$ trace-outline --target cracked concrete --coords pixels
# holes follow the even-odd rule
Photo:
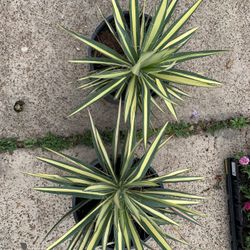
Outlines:
[[[190,175],[206,176],[205,181],[193,183],[184,183],[173,187],[192,193],[199,194],[209,198],[198,209],[206,214],[206,218],[199,219],[201,227],[182,221],[182,225],[178,231],[190,244],[190,246],[184,246],[176,243],[172,243],[173,249],[225,250],[229,250],[229,231],[227,209],[227,201],[225,187],[223,160],[231,156],[240,151],[249,152],[249,148],[250,136],[245,137],[246,130],[239,131],[229,130],[225,130],[216,134],[216,138],[212,136],[204,135],[198,135],[187,138],[177,138],[170,141],[158,154],[153,163],[153,165],[160,174],[184,168],[190,168]],[[0,203],[0,216],[1,220],[0,229],[0,249],[12,250],[13,249],[21,249],[21,243],[26,244],[28,249],[37,250],[41,250],[54,240],[73,224],[73,218],[68,219],[47,241],[41,242],[48,229],[71,207],[71,200],[67,197],[55,197],[57,196],[37,192],[32,190],[32,187],[44,185],[46,182],[34,178],[29,176],[25,176],[22,172],[38,172],[57,173],[56,170],[35,160],[35,156],[52,156],[48,153],[38,149],[33,151],[29,150],[18,150],[11,154],[2,154],[0,164],[1,173],[0,176],[0,186],[1,190]],[[67,151],[67,153],[90,162],[96,158],[93,150],[85,147],[77,147]],[[149,243],[155,250],[160,249],[151,241]],[[138,152],[139,157],[142,153],[142,148]],[[65,245],[58,248],[59,249],[65,249]]]
[[[0,2],[0,72],[0,137],[17,137],[21,139],[32,136],[41,136],[50,131],[60,135],[69,135],[81,132],[89,127],[86,110],[72,118],[67,118],[68,114],[78,105],[87,94],[76,90],[74,80],[86,74],[89,68],[67,64],[68,59],[83,57],[86,53],[86,47],[68,36],[56,27],[58,23],[90,36],[101,19],[95,7],[99,5],[105,15],[111,14],[111,0],[74,0],[70,1],[60,0],[6,0]],[[250,117],[249,80],[250,52],[249,47],[250,41],[249,30],[250,18],[249,14],[250,4],[249,0],[229,0],[225,1],[206,0],[185,27],[200,27],[199,32],[186,48],[191,50],[214,49],[227,49],[231,51],[222,56],[203,59],[184,64],[183,67],[202,73],[225,83],[222,87],[215,89],[205,89],[189,88],[192,97],[177,108],[180,120],[189,121],[193,110],[198,111],[200,119],[215,119],[219,120],[242,114]],[[154,164],[160,173],[189,166],[193,174],[201,175],[207,177],[204,182],[191,185],[185,184],[178,187],[210,197],[200,209],[209,216],[200,220],[203,228],[185,223],[180,232],[192,245],[186,247],[173,243],[174,249],[229,250],[229,232],[224,177],[220,183],[217,177],[223,175],[223,160],[242,150],[249,152],[250,135],[247,128],[241,131],[225,130],[215,134],[216,137],[200,135],[173,140],[159,152]],[[72,204],[69,198],[42,194],[32,191],[31,187],[45,184],[39,180],[23,175],[21,172],[56,171],[36,161],[34,156],[48,154],[38,149],[33,151],[29,150],[18,150],[11,154],[0,154],[0,249],[9,250],[15,249],[41,250],[58,237],[74,221],[70,218],[63,226],[46,241],[42,242],[43,237],[48,229]],[[116,106],[102,101],[92,105],[91,110],[98,126],[102,128],[114,126],[116,115]],[[78,147],[68,151],[73,154],[90,161],[95,158],[92,150],[85,147]],[[12,109],[17,100],[23,100],[25,104],[23,112],[17,113]],[[168,115],[163,116],[156,112],[158,118],[153,122],[159,127],[164,121],[173,119]],[[191,4],[192,0],[181,0],[176,13],[180,13]],[[157,0],[150,0],[149,7],[154,7]],[[128,1],[121,1],[124,7]],[[154,250],[158,248],[152,243]],[[57,249],[65,249],[64,245]]]

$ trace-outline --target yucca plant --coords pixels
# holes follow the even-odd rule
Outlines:
[[[117,124],[114,132],[112,146],[112,155],[110,158],[107,150],[105,149],[103,141],[90,116],[93,141],[100,168],[93,166],[70,156],[50,150],[58,156],[62,157],[68,162],[63,162],[46,158],[37,158],[40,160],[64,171],[66,175],[36,174],[31,174],[32,176],[39,177],[57,184],[59,186],[40,187],[36,187],[35,190],[55,194],[70,195],[76,197],[80,197],[85,199],[71,210],[59,220],[49,233],[68,216],[80,209],[86,204],[86,201],[96,200],[97,204],[89,213],[50,246],[47,249],[52,249],[68,239],[70,240],[69,245],[67,249],[83,249],[92,250],[99,246],[103,249],[111,248],[112,244],[115,249],[130,249],[133,247],[138,250],[143,249],[146,243],[141,240],[138,232],[138,228],[144,231],[155,240],[162,249],[171,249],[167,239],[176,240],[180,242],[187,243],[183,239],[179,239],[166,233],[160,225],[175,226],[179,224],[175,219],[176,214],[177,215],[197,224],[195,216],[203,216],[200,212],[192,209],[188,206],[200,203],[202,197],[170,189],[169,184],[181,182],[187,182],[201,180],[201,177],[187,176],[182,176],[188,169],[180,170],[160,176],[153,176],[148,174],[153,159],[156,153],[168,140],[162,140],[167,124],[160,130],[155,139],[142,157],[138,160],[136,160],[135,152],[142,141],[136,142],[135,131],[130,129],[126,134],[126,138],[123,147],[120,146],[120,134],[121,100],[120,103]],[[166,184],[166,188],[163,188],[163,184]],[[113,235],[113,241],[109,240]]]
[[[79,108],[78,108],[70,115],[73,115],[109,94],[114,93],[114,98],[117,99],[122,95],[126,98],[124,102],[125,108],[124,116],[126,123],[129,119],[131,125],[134,123],[134,114],[139,108],[143,113],[143,120],[144,142],[145,148],[148,137],[148,129],[150,125],[150,112],[152,103],[162,111],[163,111],[154,98],[158,96],[163,99],[167,107],[176,119],[175,100],[183,100],[182,96],[188,96],[185,92],[179,88],[183,85],[202,87],[213,87],[220,84],[218,81],[210,79],[201,75],[175,68],[180,63],[202,57],[209,56],[221,53],[221,50],[200,51],[180,52],[180,49],[187,43],[197,30],[197,26],[183,33],[178,32],[188,20],[203,0],[199,0],[184,13],[180,18],[173,22],[170,20],[177,4],[178,0],[161,0],[159,6],[151,20],[145,17],[145,0],[143,9],[140,10],[139,0],[129,0],[130,25],[127,24],[120,6],[117,0],[112,0],[113,12],[115,23],[115,28],[105,19],[107,25],[113,35],[116,39],[123,51],[123,55],[101,43],[90,39],[76,32],[63,28],[65,30],[74,37],[101,53],[104,57],[89,57],[73,60],[69,62],[81,64],[93,64],[102,65],[104,69],[95,71],[80,79],[81,83],[80,89],[94,88]]]

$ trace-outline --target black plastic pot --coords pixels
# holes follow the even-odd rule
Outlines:
[[[111,34],[107,25],[105,21],[102,21],[97,27],[91,37],[92,40],[98,41],[99,34],[100,34],[105,31],[109,32],[110,34],[110,39],[113,39],[113,35]],[[114,93],[112,93],[108,95],[103,98],[110,103],[114,104],[118,104],[118,100],[114,100]],[[114,17],[115,16],[111,15],[106,18],[106,19],[111,25],[114,29],[115,31],[115,22]],[[123,14],[128,26],[129,28],[130,26],[130,16],[128,11],[123,11]],[[101,69],[100,65],[92,64],[90,64],[90,71],[95,71],[93,70]],[[95,56],[95,51],[93,48],[89,47],[88,50],[88,56],[91,57]],[[147,21],[147,19],[149,20],[148,23],[149,24],[151,20],[151,17],[147,15],[145,15]],[[125,95],[121,97],[123,100],[125,99]],[[148,24],[147,29],[149,26]]]
[[[225,162],[227,188],[228,200],[228,206],[230,218],[230,222],[231,244],[231,250],[241,250],[245,249],[244,246],[244,232],[246,228],[246,221],[242,209],[243,205],[242,202],[243,198],[240,189],[242,175],[240,172],[240,168],[237,160],[233,158],[228,158]]]
[[[78,223],[82,219],[92,210],[99,204],[99,201],[97,200],[89,200],[86,205],[85,205],[80,209],[73,214],[75,222]],[[145,242],[149,240],[150,238],[150,236],[141,229],[140,226],[135,223],[135,225],[137,229],[140,236],[141,240]],[[74,207],[80,203],[80,202],[87,201],[87,199],[82,198],[73,196],[72,199],[72,207]],[[151,167],[148,171],[148,175],[149,175],[153,177],[158,177],[158,175],[155,170]],[[97,160],[90,165],[92,165],[100,169],[101,169],[99,164]],[[110,237],[109,241],[112,242],[114,241],[114,236],[112,236],[112,229],[111,231]],[[107,249],[110,250],[114,249],[115,248],[111,246]],[[162,186],[161,184],[161,188],[164,188],[163,184]],[[132,249],[134,249],[133,246],[132,244]]]
[[[109,31],[109,29],[105,21],[103,20],[97,27],[93,33],[91,37],[92,40],[98,41],[99,34],[104,31]],[[115,30],[115,24],[114,17],[115,16],[111,15],[107,17],[106,18],[106,19],[111,25]],[[93,57],[95,54],[94,55],[95,50],[91,47],[89,47],[88,50],[88,55],[89,57]],[[129,13],[128,11],[124,11],[123,14],[128,24],[129,22]],[[92,64],[90,64],[90,70],[92,71],[97,69],[96,65]],[[112,36],[111,32],[110,35],[111,36]]]

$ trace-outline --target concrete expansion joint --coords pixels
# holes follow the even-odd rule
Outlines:
[[[4,138],[0,138],[0,153],[8,152],[12,152],[18,149],[29,149],[42,148],[47,147],[58,151],[71,148],[75,146],[82,145],[92,147],[92,139],[90,130],[86,130],[80,134],[76,134],[69,136],[62,136],[51,133],[50,132],[43,136],[39,137],[28,138],[21,140],[17,138],[9,137]],[[232,129],[240,131],[242,134],[242,129],[250,125],[250,118],[241,116],[223,120],[213,121],[215,120],[207,121],[203,121],[201,120],[195,123],[191,123],[182,121],[174,123],[169,123],[169,124],[166,130],[166,136],[173,135],[178,138],[184,138],[196,135],[209,134],[214,137],[214,148],[216,151],[216,137],[218,136],[218,132],[227,129]],[[109,144],[112,140],[112,129],[106,129],[100,132],[105,142],[105,143]],[[159,128],[156,128],[149,130],[149,135],[154,136],[159,130]],[[138,138],[141,138],[143,134],[142,130],[138,130],[137,133]],[[247,131],[245,135],[247,138]]]

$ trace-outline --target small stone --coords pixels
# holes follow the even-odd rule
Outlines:
[[[27,53],[29,48],[27,47],[22,47],[21,50],[23,53]]]
[[[80,48],[78,47],[75,48],[77,49],[75,50],[80,51]]]
[[[20,243],[21,245],[21,249],[23,250],[27,250],[27,244],[25,243]]]
[[[225,65],[226,69],[231,69],[233,65],[233,63],[234,63],[232,59],[229,59],[226,63],[226,67]]]
[[[24,108],[25,103],[21,100],[17,101],[14,105],[14,110],[19,113],[20,112],[22,112]]]

